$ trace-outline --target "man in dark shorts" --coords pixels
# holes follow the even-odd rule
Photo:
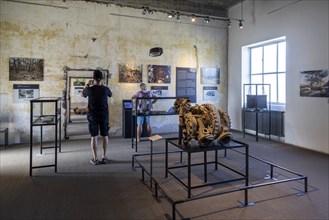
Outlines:
[[[108,161],[106,155],[106,151],[108,143],[109,125],[108,99],[108,97],[112,97],[112,92],[108,87],[103,85],[102,81],[103,77],[103,73],[99,70],[95,70],[93,74],[93,80],[90,80],[82,92],[83,97],[88,97],[88,110],[87,117],[89,124],[89,132],[91,136],[91,145],[93,157],[90,161],[93,165],[97,165],[101,163],[107,163]],[[102,160],[98,162],[97,151],[97,139],[99,132],[102,137],[103,145],[103,151]]]

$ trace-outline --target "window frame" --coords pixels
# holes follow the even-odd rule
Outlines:
[[[273,100],[274,97],[272,96],[271,104],[278,105],[285,105],[287,101],[283,102],[279,102],[279,87],[280,89],[279,82],[279,75],[284,74],[284,75],[286,79],[286,62],[285,65],[285,71],[279,71],[279,44],[283,42],[285,43],[285,52],[286,50],[286,39],[282,39],[278,40],[275,40],[270,42],[257,44],[248,48],[249,56],[249,79],[250,83],[255,83],[251,80],[253,76],[261,76],[262,85],[263,84],[265,84],[264,80],[264,76],[268,75],[275,74],[276,82],[276,89],[275,87],[276,93],[276,100]],[[264,72],[264,48],[270,45],[276,45],[276,71],[272,72]],[[252,50],[257,48],[261,48],[262,54],[261,60],[262,64],[261,67],[262,71],[259,73],[252,73]],[[273,87],[272,90],[274,89]]]

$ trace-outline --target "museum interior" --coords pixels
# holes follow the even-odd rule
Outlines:
[[[329,219],[329,0],[323,0],[151,0],[0,0],[0,219],[151,219]],[[93,157],[89,130],[90,110],[87,99],[82,95],[85,88],[89,86],[96,70],[102,73],[102,84],[111,90],[113,96],[108,98],[109,132],[106,156],[108,161],[96,165],[89,162]],[[133,97],[142,88],[141,83],[145,84],[149,95]],[[98,136],[97,147],[98,160],[102,155],[102,138]],[[143,125],[137,126],[138,119],[142,119]],[[136,133],[141,129],[141,137]]]

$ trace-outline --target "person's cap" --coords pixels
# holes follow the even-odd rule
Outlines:
[[[93,74],[93,79],[98,80],[99,81],[103,79],[103,73],[99,70],[95,70]]]

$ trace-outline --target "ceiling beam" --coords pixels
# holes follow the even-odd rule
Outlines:
[[[162,12],[172,12],[170,11],[178,12],[176,11],[182,12],[185,14],[195,14],[208,16],[221,17],[227,17],[227,10],[228,9],[224,8],[228,6],[223,4],[228,0],[222,1],[204,1],[186,0],[182,1],[176,0],[82,0],[88,2],[93,2],[107,4],[114,4],[119,6],[126,7],[138,8],[147,7],[154,10],[158,10]],[[221,2],[221,4],[218,3]]]

